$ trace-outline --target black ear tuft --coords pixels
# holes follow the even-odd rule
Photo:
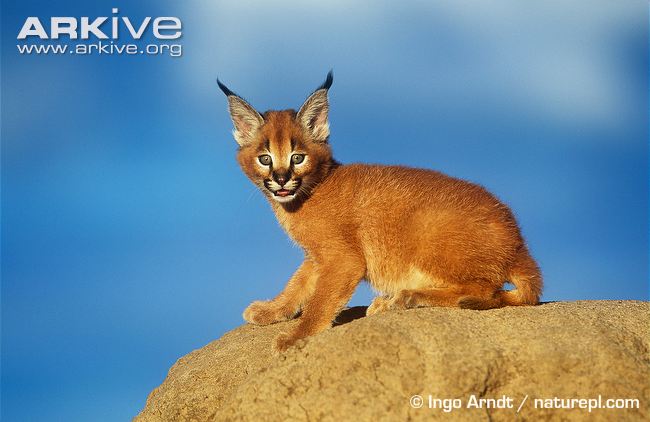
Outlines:
[[[317,90],[324,89],[328,90],[331,86],[333,82],[333,70],[330,70],[327,75],[326,79],[324,82]]]
[[[232,91],[227,87],[217,78],[217,83],[219,87],[224,93],[227,96],[235,96],[239,97],[237,94]]]

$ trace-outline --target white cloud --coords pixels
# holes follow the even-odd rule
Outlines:
[[[281,86],[312,81],[334,64],[360,98],[379,101],[378,86],[385,98],[393,88],[408,93],[411,101],[429,102],[434,98],[451,106],[466,107],[468,103],[488,108],[507,105],[515,110],[561,123],[623,125],[622,116],[631,114],[640,94],[625,72],[615,49],[626,37],[638,30],[638,6],[631,2],[573,1],[522,2],[518,0],[472,2],[450,0],[439,2],[296,2],[290,1],[270,2],[230,1],[192,3],[193,9],[187,12],[186,41],[196,53],[183,58],[191,62],[188,79],[199,95],[205,95],[203,78],[225,73],[248,91],[261,97],[269,93],[271,81]]]

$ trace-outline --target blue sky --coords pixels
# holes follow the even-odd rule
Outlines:
[[[330,95],[333,151],[340,161],[400,164],[437,169],[485,185],[512,207],[546,278],[545,300],[610,299],[648,299],[648,27],[647,2],[569,1],[528,4],[512,0],[471,5],[459,1],[427,2],[296,2],[206,1],[185,2],[2,2],[2,420],[125,420],[136,414],[175,360],[242,323],[241,312],[250,301],[274,296],[300,262],[301,252],[285,237],[264,200],[237,167],[226,102],[214,83],[217,76],[260,109],[297,107],[333,67],[335,79]],[[149,16],[177,16],[183,21],[182,58],[146,56],[27,56],[16,53],[16,36],[26,16],[110,16],[112,6],[134,20]],[[372,294],[364,285],[351,303],[368,304]]]

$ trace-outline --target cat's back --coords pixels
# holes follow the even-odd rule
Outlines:
[[[337,167],[324,183],[318,193],[323,199],[328,198],[342,204],[356,205],[365,208],[399,207],[450,206],[464,208],[493,207],[502,203],[497,198],[481,186],[467,181],[455,178],[433,170],[400,166],[361,164],[350,164]]]
[[[434,247],[438,250],[453,250],[460,244],[477,251],[487,248],[516,249],[521,243],[517,224],[510,209],[480,185],[454,178],[436,171],[398,166],[353,164],[337,167],[316,190],[299,214],[301,233],[313,237],[316,228],[320,229],[318,239],[335,236],[352,242],[368,256],[389,258],[397,254],[396,244],[399,250],[410,247]]]

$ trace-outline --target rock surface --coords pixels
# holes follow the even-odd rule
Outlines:
[[[513,307],[482,311],[441,308],[426,308],[388,312],[359,319],[365,308],[351,308],[338,317],[350,321],[304,341],[280,356],[272,350],[272,339],[296,321],[263,327],[244,325],[180,359],[171,369],[165,381],[150,394],[144,409],[135,421],[215,421],[246,420],[254,421],[309,420],[313,421],[418,420],[444,419],[459,420],[650,420],[650,303],[635,301],[583,301],[549,303],[534,307]],[[574,409],[545,409],[534,399],[599,399],[604,406],[607,399],[638,399],[637,409],[580,409],[580,402],[574,402]],[[409,403],[413,395],[423,396],[422,408],[415,408]],[[467,408],[468,404],[479,404],[481,399],[502,399],[484,403],[481,408]],[[486,408],[487,404],[507,406],[509,397],[513,408]],[[517,414],[517,409],[526,395],[527,399]],[[565,400],[554,405],[570,405]],[[447,412],[451,406],[462,406]]]

